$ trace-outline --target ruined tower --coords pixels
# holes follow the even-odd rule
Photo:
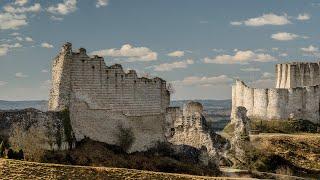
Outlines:
[[[95,140],[112,144],[117,144],[117,133],[120,126],[132,130],[136,139],[130,151],[135,151],[144,150],[154,145],[157,141],[161,141],[165,140],[164,134],[164,127],[166,110],[170,103],[170,94],[167,88],[166,83],[163,79],[157,77],[151,79],[143,77],[138,77],[136,72],[132,70],[125,72],[120,64],[116,64],[111,66],[106,66],[103,58],[98,56],[88,57],[85,48],[80,48],[77,52],[72,51],[72,47],[71,43],[66,43],[61,49],[58,55],[54,60],[52,70],[52,88],[50,93],[49,110],[54,111],[59,111],[68,108],[70,112],[71,123],[77,140],[87,137]]]

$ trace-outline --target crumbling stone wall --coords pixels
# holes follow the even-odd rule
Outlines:
[[[300,119],[309,120],[315,123],[319,123],[319,114],[320,92],[319,85],[315,86],[311,86],[283,89],[276,88],[270,89],[261,89],[248,87],[244,82],[237,80],[235,85],[232,88],[232,108],[231,119],[234,117],[236,108],[240,106],[244,107],[248,110],[247,115],[251,118],[257,118],[267,120],[277,119],[280,120],[284,120],[292,118],[295,119]]]
[[[56,111],[61,111],[67,107],[70,111],[71,122],[77,141],[84,137],[88,137],[98,141],[114,144],[117,142],[116,135],[117,131],[116,127],[122,125],[132,129],[136,139],[130,151],[140,151],[144,150],[160,141],[164,141],[164,127],[166,110],[170,102],[170,94],[166,86],[166,82],[158,77],[151,79],[138,77],[135,71],[131,69],[127,74],[123,69],[121,65],[117,64],[107,67],[103,58],[97,56],[91,57],[88,56],[85,49],[80,48],[78,52],[73,52],[70,43],[66,43],[62,48],[59,54],[54,61],[52,78],[53,86],[50,95],[49,106],[49,110]]]
[[[315,63],[309,62],[294,62],[290,63],[282,64],[277,64],[276,67],[276,88],[287,88],[285,89],[307,86],[315,86],[320,84],[320,79],[319,62]]]
[[[168,141],[174,144],[179,145],[188,145],[200,149],[206,148],[209,155],[213,157],[217,158],[217,153],[215,145],[220,143],[214,141],[214,138],[207,127],[206,128],[205,119],[203,115],[203,108],[201,104],[197,102],[190,102],[184,105],[183,109],[173,107],[168,108],[168,112],[166,120],[170,126],[167,126],[168,131],[167,136]]]

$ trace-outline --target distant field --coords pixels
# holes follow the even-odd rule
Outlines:
[[[194,180],[217,179],[221,180],[226,179],[242,179],[240,178],[214,177],[197,176],[178,174],[163,173],[147,171],[136,170],[130,169],[116,168],[96,167],[78,166],[62,165],[54,164],[38,163],[22,161],[14,160],[0,159],[0,175],[1,179],[15,179],[19,180],[30,179],[79,179],[83,180],[88,179],[88,180],[99,179],[159,179],[182,180],[189,179]],[[244,179],[249,179],[247,178],[241,178]]]

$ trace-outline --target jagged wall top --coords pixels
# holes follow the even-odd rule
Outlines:
[[[292,62],[290,63],[277,64],[276,67],[276,88],[291,88],[308,86],[312,86],[319,85],[320,83],[320,79],[319,62]]]
[[[166,86],[166,81],[157,77],[151,79],[144,77],[138,77],[136,71],[132,70],[125,72],[120,64],[115,64],[107,67],[103,58],[98,56],[91,57],[86,54],[86,50],[84,48],[80,48],[77,52],[73,52],[71,43],[64,44],[54,62],[52,70],[52,78],[53,86],[50,94],[49,109],[54,111],[63,109],[69,106],[76,101],[85,101],[90,109],[100,109],[120,111],[127,115],[136,115],[164,113],[169,105],[170,99],[170,94]]]

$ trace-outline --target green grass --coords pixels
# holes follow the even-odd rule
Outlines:
[[[251,119],[250,123],[251,129],[252,130],[257,130],[261,133],[283,133],[287,134],[300,133],[317,133],[317,129],[320,128],[320,124],[315,124],[309,121],[305,120],[267,120]],[[234,130],[234,124],[229,123],[224,129],[223,132],[229,135],[232,135]]]

